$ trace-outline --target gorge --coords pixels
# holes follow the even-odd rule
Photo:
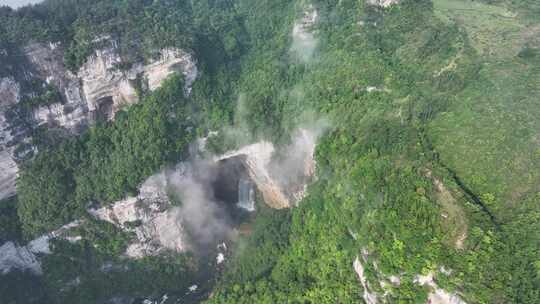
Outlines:
[[[14,9],[0,5],[0,302],[10,304],[94,304],[409,303],[434,304],[503,303],[540,303],[540,131],[540,4],[534,0],[208,0],[44,0],[38,4]]]

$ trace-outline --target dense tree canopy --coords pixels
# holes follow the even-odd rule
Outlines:
[[[43,150],[23,170],[18,182],[18,193],[20,200],[18,211],[26,232],[34,235],[45,232],[80,217],[90,205],[111,202],[121,199],[128,193],[133,193],[141,182],[160,168],[180,159],[192,137],[182,81],[180,77],[172,77],[159,90],[125,111],[117,113],[114,123],[100,123],[79,138],[66,140],[59,146],[43,146]]]
[[[306,114],[326,119],[331,126],[317,144],[317,177],[299,207],[282,211],[263,210],[256,216],[252,236],[241,237],[208,303],[361,303],[363,290],[352,263],[365,251],[365,272],[374,292],[385,294],[379,283],[396,274],[402,282],[386,289],[388,302],[425,303],[429,290],[414,282],[415,275],[434,273],[438,285],[471,303],[537,303],[540,299],[540,182],[538,137],[540,58],[538,37],[539,8],[535,1],[404,0],[386,9],[355,0],[329,1],[242,0],[220,1],[87,1],[49,0],[35,7],[14,11],[4,8],[0,12],[0,42],[14,48],[31,40],[60,41],[69,46],[65,62],[75,70],[96,46],[93,38],[107,34],[118,38],[126,58],[149,58],[159,47],[174,46],[190,49],[196,54],[201,73],[189,98],[184,95],[182,77],[172,77],[155,93],[144,96],[139,103],[117,114],[114,123],[99,123],[77,138],[61,139],[61,144],[41,142],[38,155],[24,164],[18,183],[17,211],[25,234],[36,235],[84,215],[89,204],[106,204],[133,193],[140,182],[163,166],[182,160],[187,145],[197,136],[216,129],[225,135],[211,143],[217,151],[238,144],[237,135],[226,136],[231,128],[240,129],[251,140],[266,138],[283,145]],[[49,290],[58,290],[65,274],[83,269],[85,299],[104,298],[115,293],[99,281],[107,276],[93,270],[102,262],[118,255],[129,236],[95,222],[87,231],[88,238],[80,245],[57,244],[63,260],[52,254],[44,266],[50,271]],[[156,294],[172,287],[165,278],[172,276],[183,286],[188,284],[189,258],[182,256],[170,268],[157,258],[132,265],[135,274],[152,269],[152,284],[143,291]],[[313,30],[317,47],[311,60],[303,61],[291,54],[292,29],[310,3],[320,16]],[[119,272],[108,277],[119,281],[119,290],[133,292]],[[56,295],[59,302],[81,296],[74,291],[69,295]],[[68,256],[73,258],[62,268],[56,267]],[[102,251],[91,248],[100,242]]]

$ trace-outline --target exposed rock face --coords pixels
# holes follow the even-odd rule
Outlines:
[[[0,100],[2,100],[1,106],[5,106],[10,104],[17,103],[20,99],[20,85],[12,78],[8,77],[0,78]]]
[[[53,124],[71,129],[86,123],[88,119],[87,115],[88,109],[86,102],[81,94],[80,80],[77,77],[67,70],[63,63],[63,51],[58,45],[54,44],[45,45],[43,44],[33,43],[25,48],[25,53],[32,67],[36,77],[57,88],[63,96],[64,100],[59,100],[55,103],[47,107],[40,107],[33,110],[33,117],[38,125],[45,124]]]
[[[243,147],[238,150],[229,152],[214,159],[218,161],[244,155],[244,161],[250,177],[253,181],[263,196],[264,200],[270,207],[278,209],[287,208],[294,206],[304,197],[307,184],[313,176],[315,172],[315,166],[314,153],[317,139],[319,134],[313,130],[299,129],[290,146],[285,148],[285,158],[274,160],[275,149],[272,143],[264,141]]]
[[[184,74],[186,95],[191,92],[191,87],[198,73],[195,61],[191,54],[179,49],[162,49],[158,58],[145,64],[141,62],[133,64],[129,69],[120,70],[123,60],[114,41],[110,41],[109,45],[95,51],[75,75],[68,70],[63,63],[64,52],[61,45],[33,43],[24,48],[25,58],[28,62],[22,66],[24,78],[18,80],[13,77],[0,78],[0,200],[15,194],[15,181],[18,169],[14,153],[18,144],[30,141],[30,130],[38,126],[60,127],[76,134],[98,118],[113,119],[116,112],[124,106],[138,102],[136,91],[137,79],[141,80],[140,84],[151,91],[157,89],[170,74],[177,72]],[[17,115],[7,113],[25,97],[35,96],[35,92],[21,92],[21,82],[35,80],[48,84],[59,90],[62,99],[45,106],[34,107],[30,113],[14,111]]]
[[[4,114],[8,110],[10,106],[19,102],[20,98],[20,85],[12,78],[5,77],[7,78],[0,78],[0,200],[11,196],[15,194],[15,183],[18,170],[18,166],[17,165],[12,157],[14,148],[10,143],[13,138],[10,126]]]
[[[69,241],[78,241],[78,238],[66,237],[63,235],[71,229],[78,226],[80,222],[76,221],[64,226],[57,230],[42,236],[30,242],[25,246],[20,246],[12,242],[7,242],[0,246],[0,274],[4,274],[8,273],[14,269],[23,270],[28,270],[35,274],[40,275],[42,271],[40,259],[40,255],[50,254],[49,242],[51,238],[57,238],[61,237]]]
[[[129,82],[135,80],[137,74],[130,70],[126,71],[122,71],[117,67],[123,62],[114,44],[110,47],[101,49],[96,51],[94,55],[90,56],[78,72],[78,77],[82,83],[82,93],[87,102],[88,111],[98,114],[102,114],[105,119],[112,119],[114,115],[122,106],[131,104],[137,102],[137,96],[135,88]]]
[[[246,146],[236,151],[234,151],[218,157],[216,161],[227,159],[239,156],[245,156],[245,164],[251,178],[256,184],[258,189],[262,194],[265,202],[273,208],[280,209],[290,207],[290,201],[286,196],[284,191],[279,185],[276,179],[270,176],[269,170],[271,158],[274,152],[274,147],[272,143],[263,141],[258,143]]]
[[[12,148],[6,148],[0,152],[0,200],[10,197],[14,195],[16,191],[16,182],[18,167],[11,155],[12,151]]]
[[[397,4],[401,1],[399,0],[367,0],[367,3],[373,5],[381,7],[385,7],[385,8],[395,4]]]
[[[426,275],[417,275],[414,282],[422,286],[427,286],[430,288],[430,292],[428,295],[428,303],[435,304],[466,304],[458,295],[449,293],[446,291],[438,287],[434,280],[434,274],[435,273],[431,272]]]
[[[368,261],[369,253],[365,247],[362,251],[362,255],[361,259],[357,256],[353,263],[353,269],[357,274],[364,291],[363,296],[365,303],[370,304],[384,303],[388,302],[388,295],[392,293],[392,287],[398,287],[401,283],[401,279],[399,275],[386,276],[381,273],[380,272],[375,262],[372,263],[377,272],[377,276],[382,280],[379,283],[384,292],[385,293],[377,293],[372,289],[366,276],[364,266]],[[427,304],[467,304],[458,295],[450,293],[438,287],[434,280],[435,272],[431,272],[426,275],[416,275],[413,282],[418,285],[425,286],[429,289]],[[446,276],[451,275],[452,271],[448,270],[441,266],[439,269],[442,274]]]
[[[65,99],[49,106],[40,107],[34,110],[34,118],[39,124],[52,123],[70,129],[83,125],[100,115],[107,119],[112,119],[117,111],[124,106],[132,104],[138,101],[135,85],[135,81],[139,77],[148,81],[146,85],[150,91],[157,89],[166,78],[176,71],[185,74],[186,91],[190,91],[191,86],[197,76],[197,69],[193,57],[188,53],[178,49],[165,49],[160,52],[159,58],[150,62],[146,66],[141,63],[136,63],[126,70],[119,68],[124,62],[119,53],[115,42],[111,41],[109,46],[97,50],[87,60],[75,76],[63,66],[63,52],[59,46],[52,45],[33,44],[26,48],[28,58],[38,71],[41,79],[45,79],[47,83],[52,84],[60,90]]]
[[[148,79],[148,87],[151,91],[157,89],[166,78],[175,72],[179,72],[184,75],[185,87],[186,92],[189,96],[193,84],[196,79],[198,74],[198,70],[194,60],[190,54],[178,49],[165,49],[161,51],[161,55],[159,59],[145,66],[144,67],[144,75],[146,75]]]
[[[357,256],[353,263],[353,267],[358,276],[364,291],[363,296],[363,298],[366,304],[376,304],[377,302],[377,295],[370,290],[369,284],[366,277],[365,276],[364,272],[364,268],[359,258]]]
[[[179,208],[172,206],[167,195],[164,191],[166,183],[162,175],[156,175],[147,180],[141,187],[140,194],[136,197],[131,197],[104,208],[90,211],[96,218],[110,222],[127,231],[131,231],[135,233],[135,240],[128,247],[126,251],[126,256],[134,258],[141,258],[145,256],[150,256],[157,255],[166,250],[171,250],[177,252],[185,252],[188,248],[186,236],[180,219]]]
[[[364,264],[368,262],[369,253],[366,248],[362,248],[362,260],[361,262],[359,257],[355,257],[353,264],[353,268],[356,273],[357,274],[363,289],[364,289],[364,293],[362,297],[367,304],[377,304],[379,296],[373,291],[369,285],[368,279],[365,274]]]
[[[2,274],[9,273],[12,269],[28,270],[36,274],[41,274],[42,272],[41,265],[36,255],[40,253],[40,251],[35,251],[35,248],[29,244],[28,246],[19,246],[12,242],[5,242],[0,248],[0,270]]]

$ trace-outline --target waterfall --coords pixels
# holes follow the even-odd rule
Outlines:
[[[254,184],[249,179],[241,178],[238,182],[238,201],[237,206],[250,212],[255,211],[255,199]]]

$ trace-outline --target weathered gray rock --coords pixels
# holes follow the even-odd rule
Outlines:
[[[126,231],[130,231],[135,234],[135,238],[126,250],[126,256],[133,258],[139,258],[157,255],[167,250],[175,252],[185,252],[189,247],[187,239],[187,235],[182,224],[179,208],[172,206],[167,195],[164,191],[166,183],[165,175],[159,174],[149,178],[140,188],[140,194],[136,197],[130,197],[115,203],[113,205],[95,210],[88,211],[97,218],[112,223]]]
[[[15,194],[15,185],[18,167],[12,156],[14,148],[8,145],[13,139],[9,124],[5,116],[5,114],[11,105],[18,103],[20,99],[20,85],[12,78],[1,78],[0,81],[0,200],[11,196]]]
[[[12,148],[7,148],[0,151],[0,200],[10,197],[14,195],[16,191],[16,180],[18,169],[18,167],[12,157]]]
[[[76,135],[99,117],[109,120],[114,118],[115,113],[123,107],[136,103],[138,99],[136,91],[136,79],[147,81],[141,85],[152,91],[158,88],[167,77],[176,72],[184,74],[186,95],[191,92],[191,87],[198,73],[195,61],[192,55],[180,49],[164,49],[156,59],[146,63],[142,62],[135,63],[127,70],[119,68],[124,62],[114,41],[107,37],[102,37],[104,46],[93,53],[75,75],[64,66],[64,50],[60,44],[33,43],[24,48],[25,57],[28,62],[21,66],[25,78],[18,81],[13,77],[0,78],[0,200],[15,194],[15,183],[18,170],[17,158],[14,154],[17,145],[30,142],[30,129],[40,126],[63,128]],[[38,79],[58,89],[62,99],[47,105],[33,108],[30,113],[23,111],[7,115],[24,96],[33,96],[33,92],[21,93],[21,81],[27,81],[33,79]]]
[[[0,266],[1,274],[9,273],[12,269],[29,270],[35,274],[41,274],[42,272],[41,265],[37,258],[35,253],[31,251],[28,247],[24,246],[18,246],[12,242],[5,242],[0,248]]]
[[[9,77],[0,78],[0,99],[2,102],[0,106],[4,107],[7,105],[17,103],[20,99],[20,85],[13,78]]]
[[[123,106],[135,103],[138,99],[135,89],[129,82],[135,79],[137,74],[130,71],[122,71],[117,67],[123,62],[114,44],[108,47],[98,50],[91,56],[87,60],[85,64],[81,67],[78,73],[78,77],[81,81],[82,85],[82,93],[83,97],[86,101],[88,109],[91,113],[101,114],[108,119],[112,119],[115,113]]]
[[[191,93],[192,86],[198,75],[198,69],[192,55],[179,49],[165,49],[160,52],[160,58],[144,66],[144,73],[147,77],[148,83],[148,88],[152,91],[158,88],[164,80],[174,72],[182,73],[184,76],[186,95]]]
[[[135,80],[139,77],[148,81],[147,86],[150,91],[157,89],[166,78],[176,71],[185,74],[186,91],[189,92],[193,83],[197,76],[197,70],[195,62],[190,54],[178,49],[165,49],[161,51],[159,57],[145,65],[136,62],[129,70],[123,70],[119,68],[123,62],[115,42],[111,40],[110,45],[97,50],[87,60],[75,76],[63,66],[63,53],[59,46],[52,44],[48,46],[40,44],[33,44],[26,49],[29,59],[39,72],[39,77],[60,90],[65,99],[51,105],[40,107],[34,110],[34,119],[40,124],[53,124],[72,129],[92,121],[100,115],[107,119],[113,119],[115,113],[123,107],[137,102],[138,98],[135,86]]]
[[[363,298],[365,303],[368,304],[377,304],[378,302],[378,298],[376,293],[372,291],[372,290],[369,285],[369,283],[367,279],[365,274],[365,270],[363,265],[359,258],[360,257],[356,257],[353,263],[353,268],[357,275],[359,279],[363,289]]]
[[[386,8],[392,5],[397,4],[401,1],[399,0],[368,0],[367,3],[373,5]]]
[[[24,246],[20,246],[13,242],[7,242],[0,246],[0,274],[5,274],[15,269],[22,270],[27,270],[38,275],[42,274],[42,271],[40,257],[51,253],[49,242],[52,238],[62,238],[72,242],[78,241],[81,238],[65,236],[67,231],[80,225],[80,221],[75,221],[49,233],[41,236],[31,241]]]
[[[317,140],[321,132],[320,130],[302,128],[297,130],[290,145],[284,148],[286,157],[276,160],[272,159],[275,155],[275,149],[273,144],[269,142],[263,141],[243,147],[237,150],[215,157],[213,161],[219,161],[239,156],[243,156],[243,161],[250,177],[262,194],[266,204],[273,208],[279,209],[292,207],[297,205],[306,195],[306,188],[309,181],[314,177],[316,164],[314,156]]]
[[[368,258],[370,254],[367,248],[363,248],[361,257],[357,256],[353,262],[353,268],[357,275],[363,289],[363,296],[364,302],[369,304],[386,303],[388,302],[388,296],[393,293],[392,288],[401,285],[401,275],[393,275],[389,276],[382,273],[377,266],[376,262],[372,262],[376,272],[375,275],[380,279],[379,284],[384,292],[378,292],[373,289],[365,273],[365,266],[369,263]],[[428,296],[427,303],[432,304],[467,304],[458,294],[449,292],[439,287],[435,281],[436,272],[430,272],[425,275],[415,275],[413,283],[422,286],[428,290]],[[446,276],[451,275],[451,271],[446,270],[444,267],[440,267],[441,274]]]

